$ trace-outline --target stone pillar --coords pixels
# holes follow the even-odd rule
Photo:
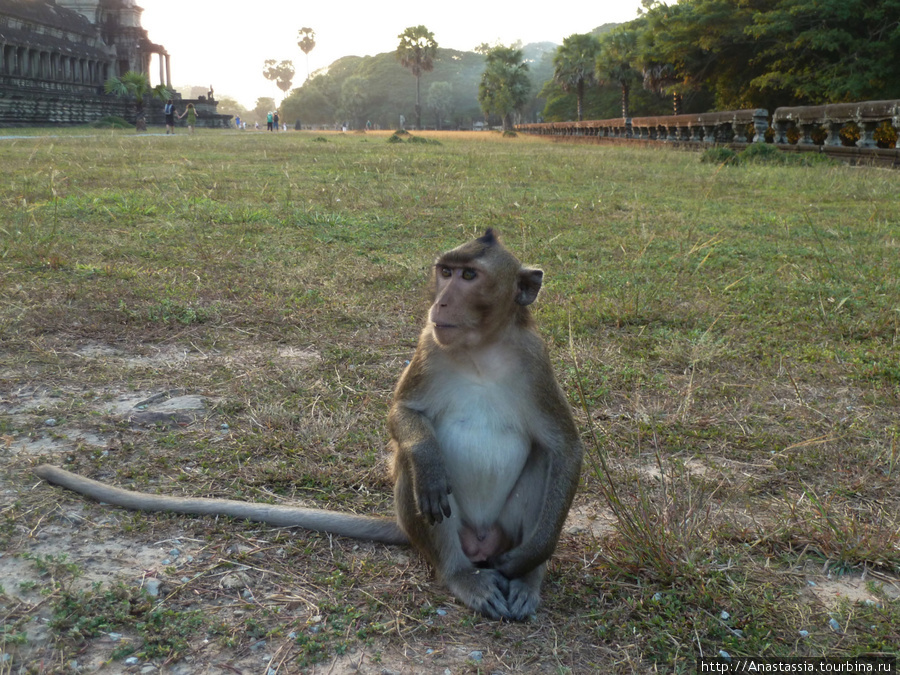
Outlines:
[[[799,125],[800,133],[800,137],[798,141],[798,145],[813,145],[812,133],[815,126],[815,122],[803,121]]]
[[[172,87],[171,75],[170,68],[170,57],[167,52],[165,55],[166,65],[166,85],[170,90]]]
[[[789,129],[790,121],[786,120],[778,120],[772,124],[775,132],[774,143],[777,144],[784,144],[788,143],[788,138],[787,134]]]
[[[860,132],[860,136],[856,143],[857,147],[864,148],[872,148],[877,146],[874,135],[879,123],[878,121],[864,120],[857,121]]]
[[[841,146],[840,132],[844,123],[836,120],[826,120],[825,125],[828,133],[823,145],[828,146]]]
[[[765,136],[769,126],[768,121],[768,111],[764,109],[755,109],[753,116],[754,135],[752,139],[754,143],[765,143]]]
[[[159,64],[159,84],[164,84],[167,82],[164,78],[164,55],[160,52],[157,53]]]

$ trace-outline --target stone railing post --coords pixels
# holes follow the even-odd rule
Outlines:
[[[878,126],[878,121],[864,120],[859,120],[857,123],[859,127],[860,136],[856,143],[856,146],[862,148],[869,148],[876,147],[877,144],[874,138],[874,134]]]
[[[776,121],[773,120],[773,126],[775,134],[773,141],[776,144],[788,144],[788,136],[787,136],[791,123],[789,120],[784,120],[780,119]]]
[[[800,132],[800,137],[798,141],[798,145],[813,145],[812,133],[816,125],[814,122],[803,121],[798,125]]]
[[[765,139],[766,133],[769,127],[768,118],[768,111],[764,109],[756,109],[753,114],[753,119],[754,135],[752,139],[754,143],[765,143]]]
[[[840,132],[844,125],[843,121],[831,119],[827,119],[824,124],[824,125],[827,130],[827,135],[823,145],[830,146],[841,146]]]

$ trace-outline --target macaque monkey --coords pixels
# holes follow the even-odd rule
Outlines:
[[[580,478],[582,447],[571,409],[554,376],[545,345],[536,332],[528,306],[536,299],[542,283],[542,271],[524,267],[489,230],[482,236],[438,257],[433,272],[434,299],[412,360],[399,379],[388,418],[395,487],[396,520],[313,509],[264,505],[216,499],[187,499],[144,494],[114,488],[44,464],[35,470],[38,476],[101,501],[137,510],[225,515],[283,526],[294,526],[388,544],[413,544],[435,569],[439,580],[464,604],[490,618],[524,620],[539,605],[541,584]]]

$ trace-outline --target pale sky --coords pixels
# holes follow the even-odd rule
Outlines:
[[[226,2],[219,0],[137,0],[143,9],[142,24],[152,41],[165,47],[170,56],[172,86],[213,86],[217,98],[230,95],[246,107],[253,108],[258,97],[268,96],[280,101],[284,94],[261,75],[265,59],[292,60],[297,71],[292,86],[300,86],[306,77],[306,57],[297,45],[299,28],[310,27],[316,32],[316,47],[308,54],[311,73],[345,55],[363,56],[395,51],[399,35],[409,26],[425,25],[434,35],[439,47],[468,51],[482,43],[559,42],[571,34],[588,32],[601,24],[626,22],[636,18],[641,0],[587,0],[507,2],[468,0],[401,2],[361,2],[357,0],[316,0],[312,2],[257,0]],[[150,75],[152,84],[159,84],[159,67],[153,59]]]

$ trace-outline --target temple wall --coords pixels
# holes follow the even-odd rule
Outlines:
[[[169,56],[164,48],[151,42],[140,24],[141,8],[132,0],[58,0],[54,3],[46,0],[0,0],[0,126],[14,126],[88,123],[109,115],[119,116],[134,121],[134,102],[106,95],[103,88],[105,82],[130,70],[145,73],[153,85],[164,84],[171,89]],[[200,102],[210,109],[205,116],[200,105],[194,102],[201,116],[197,126],[225,126],[230,117],[217,115],[215,101]],[[162,112],[155,110],[155,103],[148,102],[147,111],[149,124],[164,124]],[[151,54],[159,54],[159,78],[149,71]]]

